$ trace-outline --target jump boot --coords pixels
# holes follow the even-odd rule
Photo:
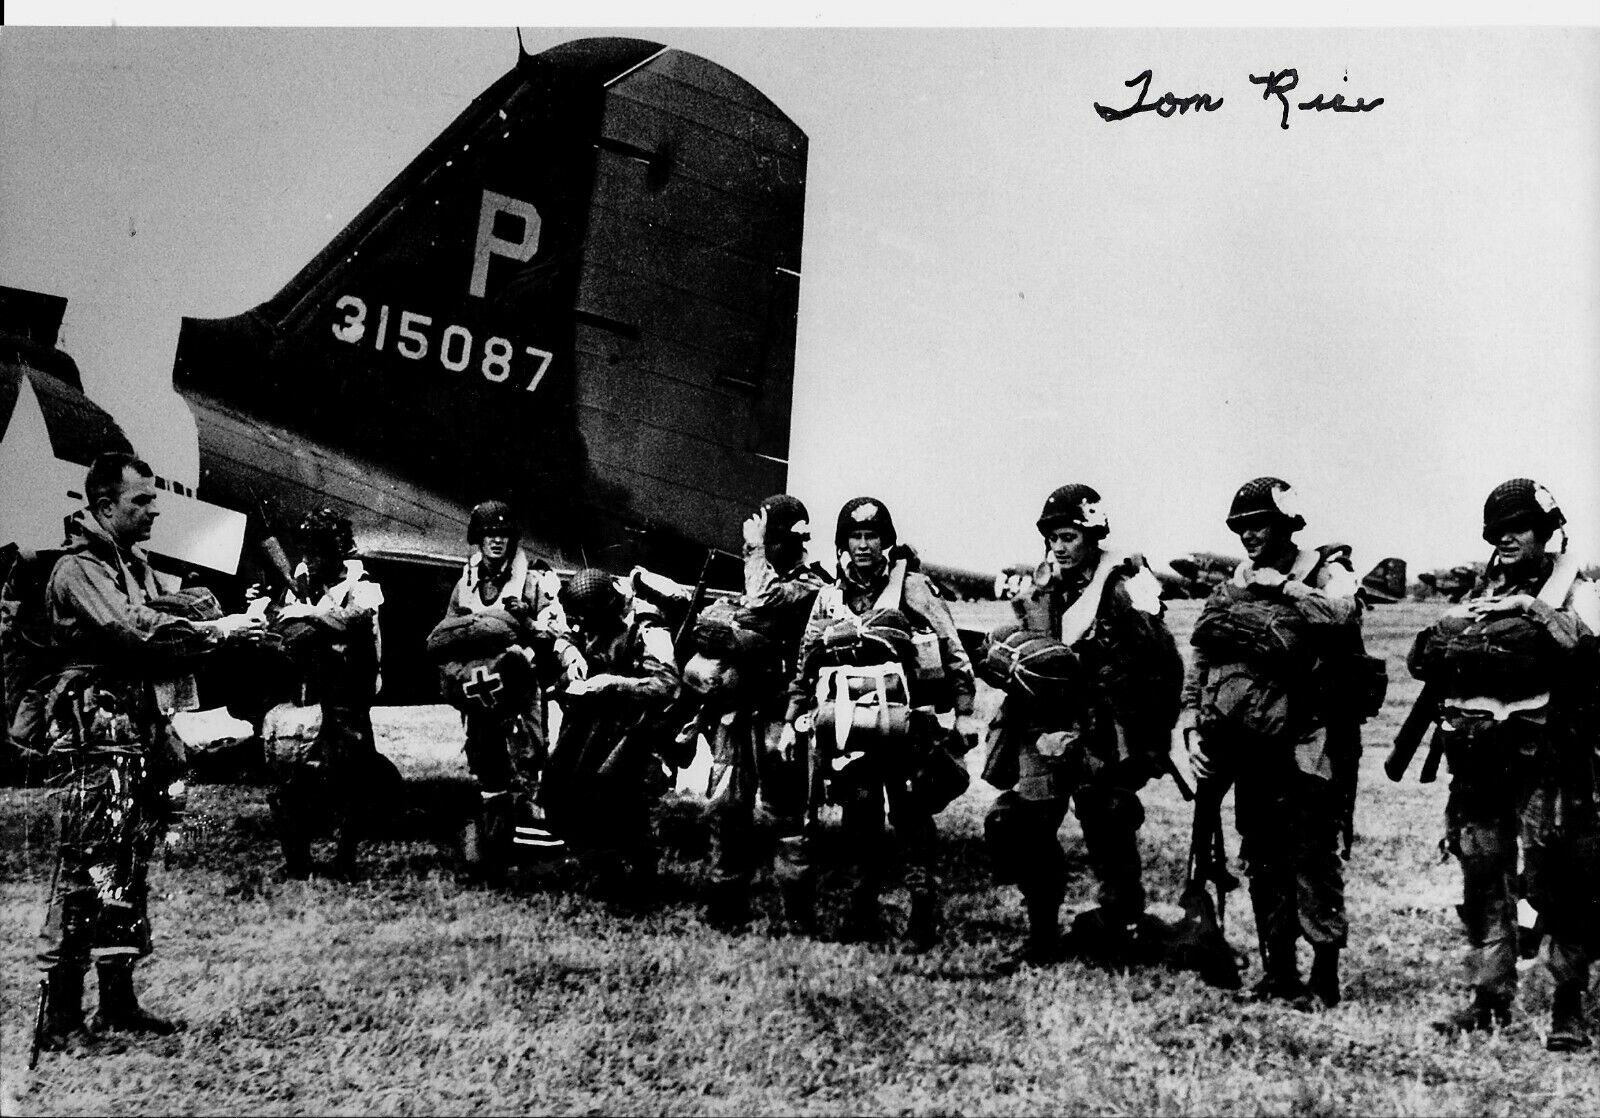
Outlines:
[[[1296,956],[1296,938],[1263,942],[1263,957],[1264,977],[1252,987],[1251,996],[1254,1001],[1272,1001],[1277,1000],[1295,1003],[1305,998],[1307,991],[1300,978]]]
[[[1583,1016],[1583,996],[1586,983],[1582,981],[1567,981],[1556,986],[1553,996],[1552,1024],[1545,1041],[1546,1050],[1557,1052],[1569,1052],[1589,1047],[1592,1041],[1584,1027]]]
[[[1491,1032],[1509,1026],[1511,1019],[1511,1006],[1509,997],[1478,989],[1474,993],[1471,1005],[1458,1009],[1431,1023],[1435,1031],[1448,1035],[1471,1032]]]
[[[747,925],[752,919],[752,910],[749,897],[750,886],[748,882],[735,879],[714,880],[708,889],[704,915],[705,922],[720,931],[733,932]]]
[[[478,832],[478,873],[482,880],[491,885],[498,885],[504,882],[509,867],[514,835],[514,806],[510,792],[499,792],[481,797],[481,810]]]
[[[1326,945],[1315,945],[1314,954],[1308,989],[1309,996],[1324,1009],[1331,1009],[1340,1003],[1342,996],[1340,985],[1339,965],[1341,950],[1338,946]],[[1319,1008],[1316,1004],[1307,1008]]]
[[[290,789],[293,785],[276,790],[269,795],[269,803],[276,833],[284,856],[284,873],[289,878],[303,880],[311,877],[314,869],[311,851],[311,836],[302,819],[308,808],[305,797],[295,795]]]
[[[817,930],[816,895],[817,891],[814,873],[808,867],[779,881],[784,919],[784,931],[791,934],[813,937]]]
[[[919,889],[911,893],[911,905],[906,934],[910,951],[919,954],[932,950],[938,944],[940,936],[939,923],[939,905],[937,895],[930,889]]]
[[[840,930],[840,939],[846,942],[868,942],[880,939],[884,931],[877,887],[873,886],[859,886],[851,892],[849,908]]]
[[[140,1033],[161,1036],[170,1035],[180,1031],[185,1027],[182,1022],[166,1019],[147,1012],[139,1004],[134,991],[132,978],[134,966],[132,962],[100,963],[97,968],[100,1000],[92,1025],[94,1032]]]
[[[74,1038],[84,1036],[85,1026],[82,1005],[85,971],[77,967],[59,965],[48,972],[44,1023],[39,1042],[40,1049],[50,1051],[61,1051],[69,1046]]]
[[[1061,960],[1063,947],[1059,919],[1060,897],[1052,895],[1044,897],[1035,896],[1025,897],[1029,927],[1026,940],[1022,948],[1017,954],[1016,961],[1028,965],[1046,965]]]

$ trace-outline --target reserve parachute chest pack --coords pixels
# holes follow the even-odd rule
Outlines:
[[[1231,581],[1219,585],[1205,604],[1190,641],[1210,662],[1201,698],[1201,720],[1268,737],[1287,732],[1295,718],[1316,714],[1331,720],[1365,721],[1378,714],[1388,690],[1386,661],[1367,654],[1358,628],[1353,624],[1318,640],[1308,620],[1294,604]],[[1316,575],[1330,559],[1347,557],[1347,547],[1327,546],[1302,553],[1287,577],[1314,586]],[[1291,702],[1290,685],[1309,682],[1307,709]]]
[[[1213,661],[1238,661],[1284,674],[1309,668],[1313,655],[1308,624],[1299,610],[1289,603],[1264,597],[1247,588],[1225,583],[1219,586],[1205,605],[1193,631],[1190,643]]]
[[[997,632],[987,643],[976,671],[986,682],[1047,709],[1061,710],[1071,706],[1075,696],[1082,694],[1083,674],[1078,658],[1071,648],[1057,639],[1025,629]]]
[[[910,733],[912,677],[907,665],[915,657],[910,624],[898,610],[881,609],[860,618],[850,616],[837,619],[823,631],[817,689],[816,735],[818,743],[829,751],[834,772],[863,755],[904,747]]]
[[[1549,689],[1562,661],[1562,650],[1541,621],[1523,612],[1481,613],[1483,598],[1451,609],[1429,628],[1418,634],[1407,661],[1416,678],[1443,683],[1451,693],[1485,695],[1500,698],[1524,698]],[[1576,577],[1576,564],[1561,555],[1537,597],[1553,609],[1564,603]]]

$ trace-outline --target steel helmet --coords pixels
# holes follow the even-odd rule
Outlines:
[[[305,552],[321,555],[335,555],[342,558],[352,556],[356,550],[352,523],[349,518],[331,507],[322,507],[306,515],[296,528],[296,536]]]
[[[584,616],[600,616],[620,613],[623,597],[612,575],[605,571],[593,568],[586,568],[578,571],[569,579],[560,592],[560,599],[564,608],[569,612]]]
[[[480,545],[488,535],[502,535],[508,537],[515,543],[520,537],[520,529],[510,505],[504,501],[491,499],[479,503],[472,509],[469,520],[467,536],[469,545]]]
[[[838,515],[835,536],[835,548],[839,551],[846,550],[849,536],[852,532],[865,529],[877,530],[886,550],[897,542],[897,534],[890,514],[883,502],[871,497],[858,497],[845,502]]]
[[[1234,494],[1226,521],[1227,526],[1232,532],[1238,533],[1256,524],[1275,519],[1285,524],[1290,532],[1305,528],[1306,521],[1299,512],[1294,491],[1286,481],[1276,477],[1265,476],[1256,478],[1242,485]]]
[[[1036,524],[1041,535],[1046,536],[1055,528],[1066,525],[1077,526],[1097,538],[1103,538],[1109,533],[1109,524],[1104,511],[1100,506],[1101,496],[1096,490],[1086,484],[1072,483],[1056,488],[1046,500]]]
[[[784,539],[793,540],[806,540],[810,538],[809,514],[807,508],[797,497],[781,492],[765,498],[760,505],[760,510],[766,513],[766,542],[771,543]]]
[[[1487,543],[1495,543],[1505,531],[1533,528],[1541,538],[1547,538],[1566,523],[1566,519],[1549,490],[1531,478],[1514,478],[1499,485],[1487,497],[1483,510],[1483,537]]]

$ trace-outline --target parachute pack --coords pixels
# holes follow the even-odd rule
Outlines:
[[[1432,626],[1417,635],[1408,662],[1414,675],[1421,679],[1442,681],[1452,693],[1485,694],[1503,698],[1523,698],[1548,689],[1561,651],[1543,625],[1522,614],[1479,614],[1453,609]]]
[[[976,670],[985,681],[1012,694],[1019,694],[1043,707],[1059,709],[1072,705],[1075,694],[1081,693],[1083,674],[1078,657],[1067,645],[1051,637],[1024,628],[1007,632],[1003,631],[988,641]]]
[[[1525,698],[1550,689],[1562,661],[1562,650],[1542,623],[1522,612],[1480,613],[1473,602],[1451,609],[1432,626],[1418,634],[1408,657],[1408,666],[1414,676],[1425,681],[1442,683],[1450,693],[1469,695],[1480,694],[1502,699]],[[1577,574],[1577,563],[1563,552],[1537,597],[1553,608],[1559,608],[1567,598]]]
[[[741,660],[763,654],[773,648],[772,642],[761,628],[753,612],[730,598],[719,598],[707,604],[696,616],[692,631],[694,651],[712,659],[732,659]]]
[[[428,655],[439,666],[442,691],[447,702],[464,713],[510,714],[524,708],[538,687],[534,667],[521,655],[510,650],[522,631],[518,622],[503,610],[490,610],[443,619],[429,634],[425,645]]]
[[[1286,675],[1309,668],[1314,657],[1308,624],[1299,610],[1287,602],[1265,597],[1229,583],[1218,586],[1206,603],[1191,635],[1191,644],[1214,662],[1238,661]]]

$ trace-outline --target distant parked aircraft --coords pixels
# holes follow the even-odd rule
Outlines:
[[[1473,562],[1449,568],[1443,568],[1421,573],[1417,576],[1424,589],[1424,596],[1438,595],[1448,598],[1452,603],[1459,602],[1472,588],[1486,566],[1481,562]]]

